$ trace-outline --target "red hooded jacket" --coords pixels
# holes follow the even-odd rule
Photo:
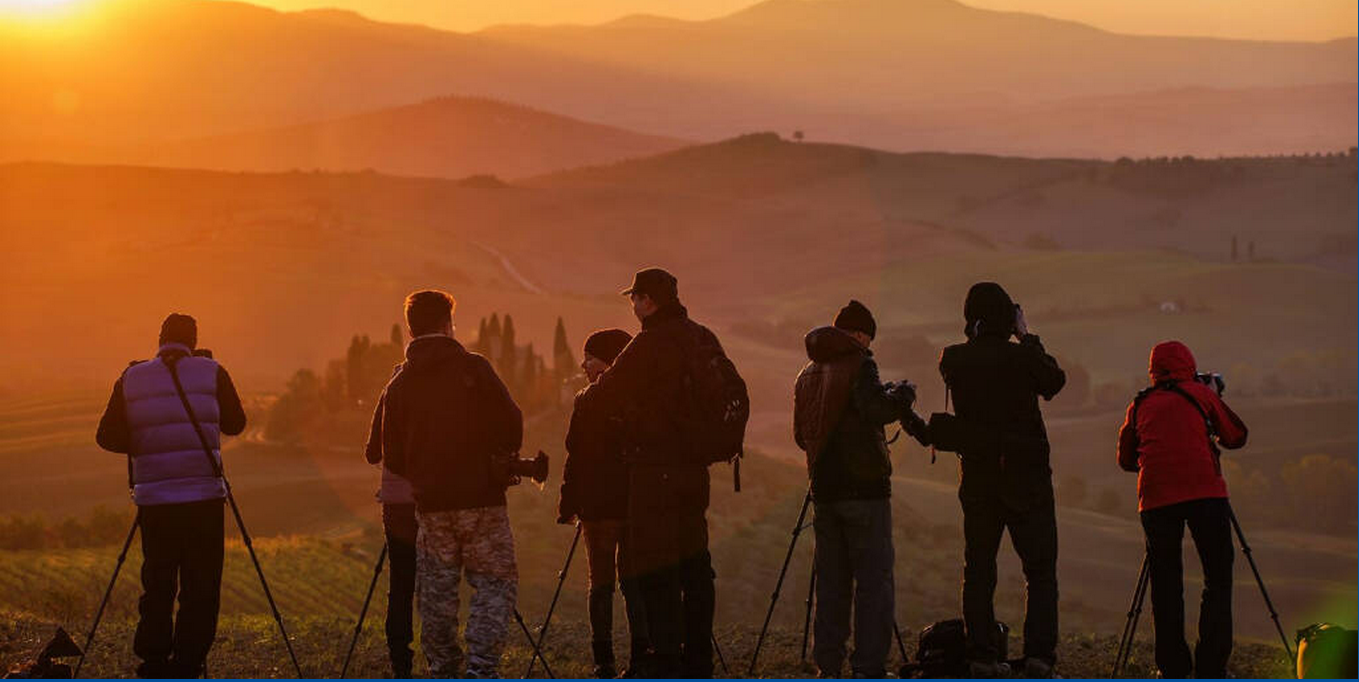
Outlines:
[[[1118,463],[1124,470],[1138,472],[1139,510],[1144,511],[1191,500],[1228,497],[1227,487],[1215,452],[1210,443],[1203,415],[1207,415],[1217,435],[1216,442],[1224,448],[1236,449],[1246,445],[1247,428],[1238,416],[1226,405],[1212,388],[1194,380],[1196,369],[1194,357],[1185,345],[1177,341],[1159,343],[1152,351],[1149,372],[1153,383],[1174,382],[1200,405],[1202,413],[1181,394],[1171,390],[1153,390],[1128,407],[1126,419],[1120,431],[1117,452]]]

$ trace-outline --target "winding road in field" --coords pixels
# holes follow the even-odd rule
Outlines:
[[[511,278],[523,288],[531,293],[538,295],[544,295],[544,291],[525,277],[506,256],[499,251],[481,242],[473,242],[474,245],[479,248],[498,259],[502,267]]]

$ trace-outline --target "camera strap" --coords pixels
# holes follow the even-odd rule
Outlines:
[[[162,358],[162,359],[169,372],[179,398],[194,429],[205,455],[208,459],[214,476],[222,481],[229,496],[230,492],[230,486],[225,477],[223,470],[206,438],[201,426],[192,409],[190,402],[179,378],[176,365],[183,356],[173,355]]]

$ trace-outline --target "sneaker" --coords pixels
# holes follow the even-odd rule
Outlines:
[[[1011,673],[1010,667],[1007,663],[991,661],[969,661],[969,676],[973,678],[982,679],[992,679],[1009,677]]]

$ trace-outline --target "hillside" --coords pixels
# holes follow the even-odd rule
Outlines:
[[[655,154],[682,146],[680,141],[577,120],[499,101],[462,97],[443,97],[415,104],[313,123],[152,145],[107,153],[107,159],[94,154],[74,154],[75,158],[105,162],[218,170],[275,172],[296,169],[324,169],[332,171],[372,170],[394,175],[460,178],[480,173],[513,178]],[[46,155],[60,160],[61,154]]]
[[[1353,157],[1097,162],[938,154],[893,154],[868,149],[784,141],[767,134],[685,149],[653,157],[542,177],[501,189],[371,174],[250,174],[35,164],[0,165],[0,241],[7,257],[0,281],[7,287],[0,332],[7,345],[65,361],[74,371],[52,378],[11,354],[11,382],[73,383],[144,352],[138,331],[154,327],[169,305],[194,309],[216,326],[216,345],[231,348],[242,371],[277,378],[323,358],[357,328],[386,329],[407,290],[435,283],[458,292],[469,319],[541,303],[557,306],[582,330],[632,323],[613,293],[642,265],[661,262],[679,274],[686,298],[716,326],[811,325],[841,296],[857,295],[892,309],[881,316],[886,325],[944,340],[955,331],[956,306],[969,282],[988,274],[1012,280],[1041,276],[1020,292],[1031,310],[1102,311],[1103,318],[1068,317],[1074,325],[1153,314],[1158,304],[1179,300],[1201,314],[1162,317],[1148,333],[1176,328],[1209,334],[1234,354],[1228,361],[1259,363],[1254,350],[1235,343],[1262,309],[1291,322],[1271,331],[1288,350],[1349,362],[1356,243],[1347,236],[1356,217]],[[53,334],[76,339],[87,322],[101,326],[103,340],[72,354],[30,341]],[[799,363],[797,333],[780,341],[783,359],[769,366],[771,390],[782,392],[783,372]],[[1126,357],[1113,366],[1092,352],[1091,368],[1123,381],[1142,360]],[[80,306],[93,317],[80,323],[48,320],[50,306]],[[547,344],[555,315],[520,330],[526,338]],[[751,336],[751,357],[766,358],[759,334]],[[1240,305],[1239,285],[1253,291],[1249,306]],[[163,291],[163,278],[178,282],[174,292]]]
[[[1351,145],[1356,40],[1298,43],[1120,35],[1038,16],[973,9],[950,0],[772,0],[734,15],[703,22],[625,20],[594,27],[503,27],[470,34],[375,22],[341,11],[283,13],[241,3],[200,0],[104,0],[66,31],[40,31],[0,23],[0,61],[27,65],[0,73],[0,159],[107,159],[110,148],[223,135],[326,121],[454,93],[514,102],[545,111],[641,132],[690,139],[718,139],[751,129],[805,130],[818,139],[897,149],[974,150],[1049,155],[1290,153]],[[1126,113],[1097,116],[1081,99],[1119,96]],[[1186,88],[1215,88],[1217,99],[1167,99],[1163,93]],[[1338,83],[1340,95],[1310,87]],[[1104,132],[1115,127],[1129,133],[1114,139]]]

